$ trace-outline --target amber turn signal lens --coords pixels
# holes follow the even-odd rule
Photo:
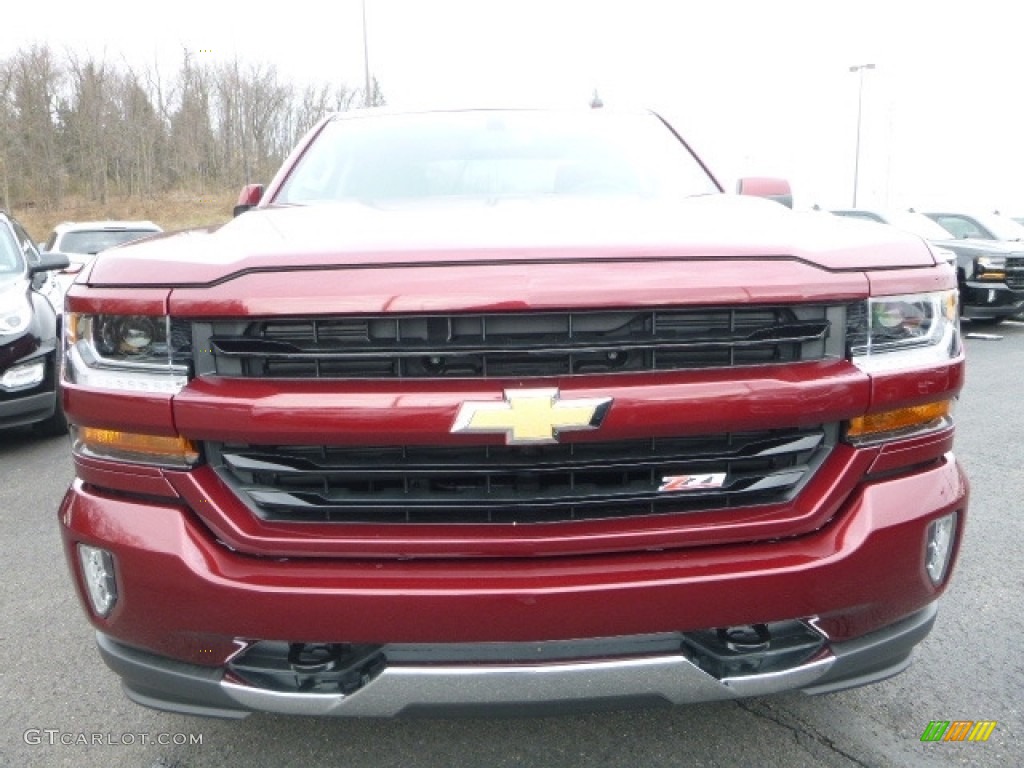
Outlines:
[[[875,436],[882,433],[895,432],[925,425],[950,415],[952,410],[952,401],[945,400],[938,402],[881,412],[851,419],[847,431],[847,436],[854,439]]]
[[[97,456],[138,461],[153,461],[157,463],[171,463],[175,465],[193,465],[199,460],[199,452],[194,443],[180,436],[161,436],[127,432],[89,427],[80,427],[75,430],[76,442],[90,453]]]

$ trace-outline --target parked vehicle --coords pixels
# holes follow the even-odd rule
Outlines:
[[[835,215],[892,225],[921,236],[941,252],[952,253],[957,270],[962,315],[976,323],[997,324],[1024,311],[1024,242],[1002,242],[990,239],[957,238],[930,217],[911,211],[887,211],[859,208],[832,211]]]
[[[994,213],[934,212],[923,212],[925,216],[933,219],[956,238],[965,239],[1011,241],[1015,242],[1024,241],[1024,226],[1010,218]]]
[[[796,690],[822,694],[898,674],[933,625],[966,522],[968,484],[953,454],[952,404],[964,381],[955,274],[921,239],[893,228],[855,226],[756,197],[728,194],[671,127],[654,113],[602,110],[556,111],[353,112],[327,117],[306,136],[267,188],[247,187],[235,218],[219,228],[167,236],[106,251],[69,291],[65,395],[77,476],[58,513],[69,567],[105,659],[140,704],[193,714],[239,717],[252,712],[384,716],[469,707],[708,701]],[[753,179],[739,187],[784,202],[790,187],[780,180]]]
[[[102,250],[144,238],[163,231],[159,226],[150,221],[104,221],[64,222],[56,226],[45,243],[41,244],[43,251],[62,253],[69,258],[69,266],[59,274],[61,293],[65,293],[77,274]]]
[[[48,273],[65,268],[68,262],[66,257],[52,254],[40,254],[23,228],[7,212],[0,210],[0,429],[33,424],[42,432],[56,434],[66,430],[59,389],[59,324],[55,308],[43,292],[48,283]]]

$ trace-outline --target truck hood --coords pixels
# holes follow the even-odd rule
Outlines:
[[[836,271],[933,265],[932,253],[920,238],[889,228],[868,228],[816,213],[797,213],[768,200],[730,195],[712,195],[672,201],[564,198],[437,201],[386,205],[346,202],[297,207],[264,207],[247,212],[220,227],[161,235],[100,254],[86,280],[94,286],[198,286],[221,282],[244,272],[325,267],[356,267],[435,263],[485,263],[545,261],[790,257]]]

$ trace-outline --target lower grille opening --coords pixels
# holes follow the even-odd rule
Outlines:
[[[556,522],[703,511],[784,502],[794,497],[835,445],[837,430],[833,425],[816,427],[694,437],[526,446],[391,447],[289,446],[207,444],[207,453],[220,475],[262,520],[292,522],[427,524],[510,524]]]
[[[241,682],[255,687],[282,692],[337,694],[351,694],[370,682],[387,667],[464,666],[468,667],[523,666],[582,663],[681,655],[718,680],[782,672],[814,659],[825,647],[825,638],[805,621],[792,620],[755,625],[647,635],[560,641],[365,645],[342,643],[315,643],[263,641],[254,643],[229,663],[230,673]],[[737,642],[735,636],[754,632],[759,640],[756,644]]]

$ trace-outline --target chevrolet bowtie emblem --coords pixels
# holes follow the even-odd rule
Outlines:
[[[462,404],[451,428],[451,433],[505,433],[507,444],[526,444],[555,443],[562,432],[597,429],[613,402],[611,397],[595,398],[561,399],[558,388],[525,390],[505,390],[503,401],[469,401]]]

